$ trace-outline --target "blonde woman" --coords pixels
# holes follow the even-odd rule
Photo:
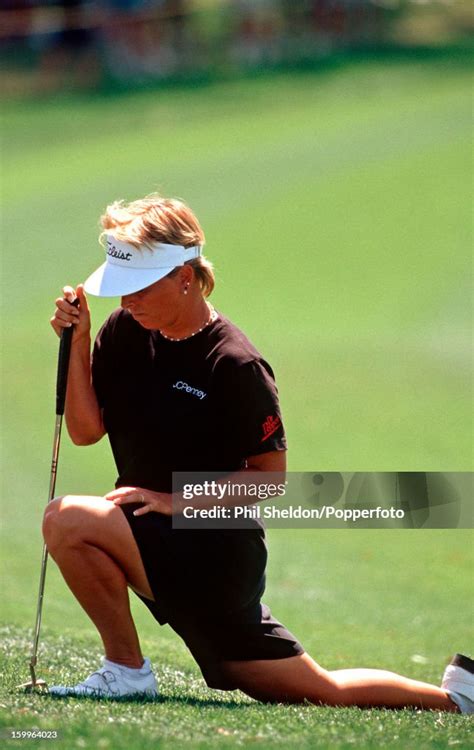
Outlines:
[[[286,442],[272,369],[243,333],[207,301],[215,285],[212,266],[202,253],[204,234],[194,214],[183,202],[154,195],[128,204],[117,202],[108,207],[102,219],[107,261],[78,288],[65,287],[50,323],[58,335],[64,327],[74,326],[66,406],[67,429],[75,445],[89,445],[108,435],[118,472],[116,488],[104,497],[68,496],[55,499],[45,511],[44,536],[49,550],[74,595],[95,624],[106,653],[99,669],[77,685],[51,687],[52,695],[113,697],[157,694],[157,685],[149,660],[143,657],[129,605],[129,587],[143,600],[160,624],[169,623],[187,644],[210,687],[227,690],[238,689],[261,701],[308,701],[318,705],[412,707],[456,712],[472,710],[474,695],[473,661],[458,655],[446,672],[442,688],[381,670],[361,669],[326,671],[309,656],[295,638],[262,603],[267,557],[264,530],[258,522],[248,529],[175,529],[172,523],[172,473],[180,471],[216,472],[226,480],[243,478],[248,472],[286,472]],[[89,308],[85,291],[98,296],[121,297],[121,303],[100,329],[91,352]],[[70,304],[76,295],[80,301],[77,309]]]

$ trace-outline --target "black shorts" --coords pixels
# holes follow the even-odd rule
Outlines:
[[[239,661],[287,658],[301,654],[305,651],[293,635],[271,615],[269,608],[260,601],[264,591],[267,553],[263,528],[256,521],[253,529],[173,529],[170,517],[152,513],[134,517],[132,511],[140,505],[131,504],[121,507],[129,523],[138,546],[155,601],[140,597],[160,624],[168,623],[185,642],[199,666],[209,687],[232,691],[235,687],[222,673],[221,662],[229,660]]]

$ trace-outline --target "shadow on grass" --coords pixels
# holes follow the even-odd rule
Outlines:
[[[84,702],[96,702],[101,701],[116,704],[137,704],[141,705],[150,704],[156,705],[175,704],[180,704],[195,707],[208,707],[238,709],[247,708],[255,703],[255,701],[244,702],[228,699],[223,700],[208,698],[189,697],[185,696],[161,695],[155,698],[151,698],[136,696],[111,698],[107,698],[92,695],[86,696],[58,696],[50,694],[46,691],[41,692],[37,691],[34,695],[56,702],[65,702],[66,704],[73,700]],[[33,695],[17,689],[10,692],[17,695],[20,693]]]
[[[182,696],[160,696],[155,702],[183,704],[190,706],[205,707],[229,708],[233,709],[240,708],[238,709],[248,708],[249,705],[253,705],[256,701],[248,702],[241,702],[230,699],[219,700],[219,699],[190,697]]]

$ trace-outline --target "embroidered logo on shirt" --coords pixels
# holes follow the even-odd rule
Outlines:
[[[281,419],[277,416],[268,416],[262,426],[263,431],[264,435],[261,441],[262,443],[267,439],[274,433],[278,430],[281,425]]]
[[[195,396],[201,400],[205,398],[207,394],[201,390],[199,390],[187,384],[186,382],[178,380],[172,387],[178,390],[183,390],[190,394]]]

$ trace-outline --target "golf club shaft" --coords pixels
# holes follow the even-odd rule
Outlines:
[[[57,374],[56,391],[56,417],[54,435],[48,499],[48,505],[55,496],[56,481],[62,423],[65,406],[68,372],[73,330],[73,326],[63,329],[60,340]],[[30,664],[30,671],[33,687],[37,683],[35,671],[39,641],[47,565],[48,555],[47,546],[43,544],[36,618]],[[78,305],[78,298],[71,304]]]
[[[32,652],[30,660],[30,671],[33,683],[36,683],[35,667],[37,662],[37,655],[42,615],[42,611],[48,555],[46,544],[43,544],[41,568],[38,595],[38,602]],[[56,482],[59,449],[63,415],[58,413],[56,417],[53,446],[48,503],[54,498]]]

